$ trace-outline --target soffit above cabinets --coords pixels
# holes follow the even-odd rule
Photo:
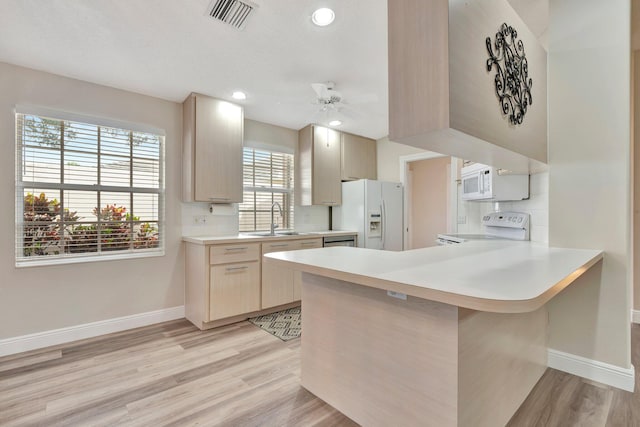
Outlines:
[[[515,171],[543,170],[547,161],[547,54],[535,35],[529,29],[507,0],[437,0],[426,2],[419,0],[408,0],[389,8],[389,56],[390,140]],[[488,71],[489,45],[495,55],[504,56],[494,42],[504,23],[518,31],[514,35],[513,46],[518,55],[522,53],[519,43],[524,47],[524,61],[515,64],[516,90],[511,90],[513,83],[508,77],[496,85],[497,68],[495,64]],[[525,110],[508,104],[510,99],[526,99]],[[501,73],[507,73],[511,66],[501,63]],[[517,120],[518,112],[525,112],[521,120]],[[509,118],[515,110],[515,118]]]

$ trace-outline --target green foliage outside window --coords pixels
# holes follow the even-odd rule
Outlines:
[[[93,214],[98,218],[96,223],[77,223],[78,217],[75,212],[71,212],[67,209],[61,209],[60,202],[56,199],[48,199],[43,192],[39,196],[29,193],[24,197],[23,256],[32,256],[71,253],[97,252],[99,247],[101,251],[157,248],[159,244],[157,227],[147,222],[140,222],[139,217],[133,216],[126,212],[126,207],[113,204],[100,209],[94,207]]]

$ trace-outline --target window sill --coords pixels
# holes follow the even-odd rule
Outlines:
[[[58,257],[50,259],[45,259],[38,257],[37,259],[16,261],[15,267],[20,268],[61,265],[68,264],[87,263],[91,262],[112,261],[145,258],[158,257],[166,255],[164,249],[159,250],[126,252],[121,252],[116,254],[102,255],[89,254],[85,255],[75,255],[67,257]]]

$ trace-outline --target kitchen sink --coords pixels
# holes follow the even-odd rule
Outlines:
[[[247,233],[248,235],[257,236],[291,236],[304,235],[307,233],[302,233],[295,231],[278,231],[274,233],[276,234],[272,234],[269,232],[263,232]]]

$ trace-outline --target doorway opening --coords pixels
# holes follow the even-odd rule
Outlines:
[[[400,161],[401,180],[405,189],[404,208],[404,250],[436,246],[437,233],[456,233],[457,201],[457,166],[458,162],[456,158],[431,152],[426,152],[402,157]]]

